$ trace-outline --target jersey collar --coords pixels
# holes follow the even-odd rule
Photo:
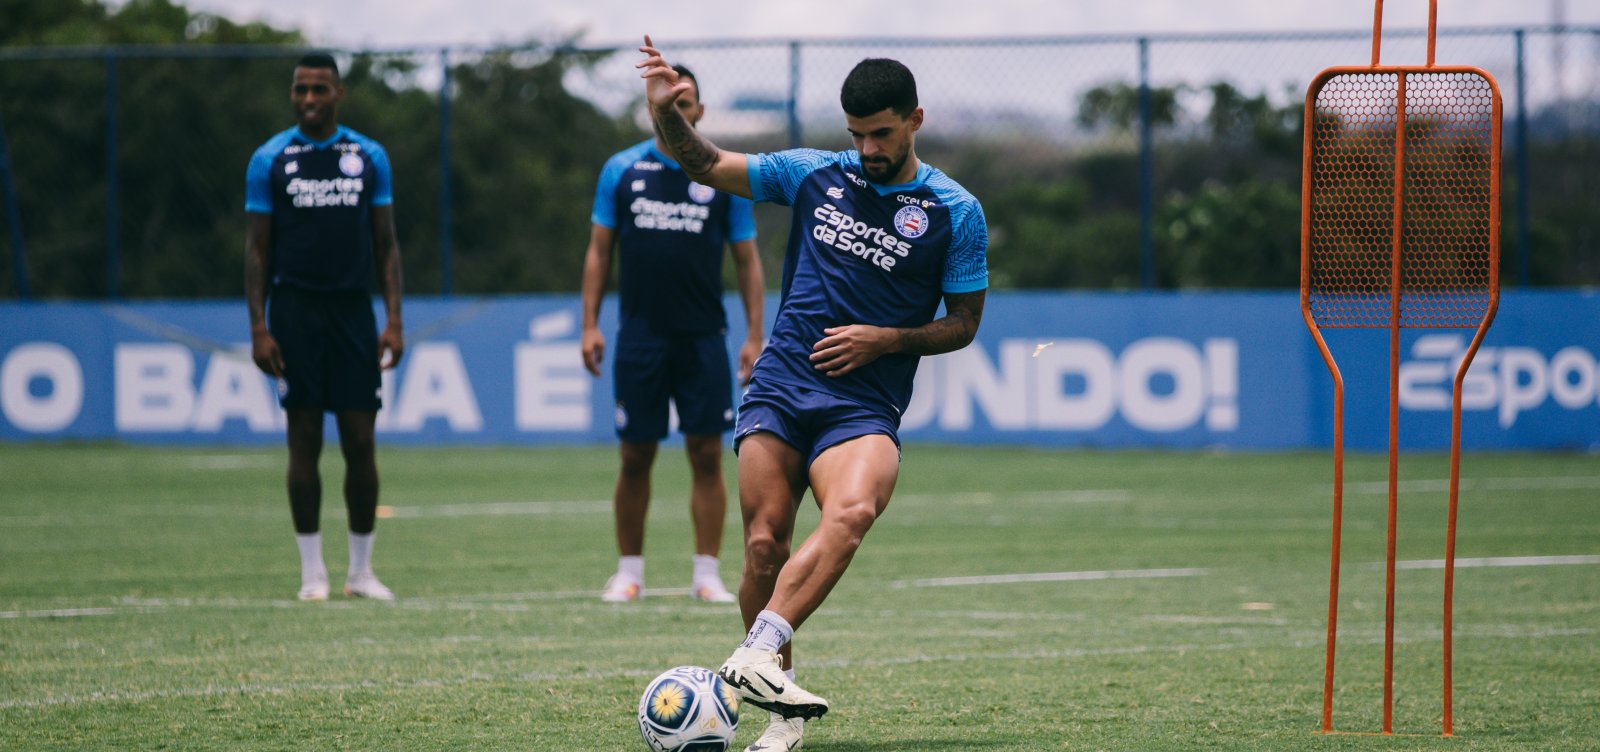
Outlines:
[[[675,170],[682,170],[681,166],[674,160],[659,150],[653,140],[648,142],[648,152],[669,168]]]
[[[342,125],[337,125],[334,133],[326,139],[322,141],[315,141],[305,134],[297,125],[294,129],[295,137],[301,141],[317,149],[325,149],[345,136],[348,131],[346,127]]]

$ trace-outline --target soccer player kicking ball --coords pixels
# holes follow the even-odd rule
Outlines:
[[[793,207],[793,224],[785,259],[782,302],[767,348],[757,362],[734,426],[746,557],[738,595],[748,635],[718,671],[748,702],[773,714],[768,728],[748,750],[791,750],[800,747],[804,721],[827,713],[829,702],[795,684],[791,638],[839,581],[868,530],[887,506],[899,472],[899,418],[908,405],[919,356],[955,351],[972,342],[980,323],[987,287],[985,222],[978,201],[947,175],[915,157],[914,138],[924,119],[912,73],[893,59],[864,59],[846,76],[840,98],[855,150],[838,152],[799,149],[755,156],[723,151],[698,134],[673,103],[691,90],[645,36],[641,67],[651,112],[660,138],[691,177],[718,190]],[[790,553],[797,506],[809,486],[822,515],[816,530]]]

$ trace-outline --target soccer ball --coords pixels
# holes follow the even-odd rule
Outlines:
[[[723,752],[732,743],[738,722],[739,700],[735,691],[710,669],[692,666],[680,666],[662,673],[649,683],[640,701],[638,715],[640,732],[649,748],[655,752]]]

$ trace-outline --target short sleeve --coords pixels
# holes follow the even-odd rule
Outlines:
[[[375,191],[372,202],[372,206],[388,206],[393,204],[392,181],[392,173],[389,159],[386,150],[374,142],[370,146],[370,156],[375,172]]]
[[[592,224],[611,229],[617,228],[615,193],[623,175],[633,160],[623,153],[615,155],[606,162],[602,169],[595,193],[591,218]]]
[[[271,190],[271,170],[275,153],[264,146],[254,153],[247,168],[245,210],[250,213],[271,214],[273,209]]]
[[[985,289],[988,281],[986,255],[988,239],[986,221],[981,208],[975,198],[952,205],[952,238],[942,279],[942,291],[946,293],[965,293]]]
[[[836,163],[842,159],[843,154],[810,149],[796,149],[779,152],[747,155],[747,168],[753,201],[769,201],[787,206],[792,205],[800,186],[806,177],[817,170]]]
[[[730,243],[738,243],[753,239],[757,236],[753,210],[753,202],[741,196],[731,195],[728,211],[728,223],[727,238]]]

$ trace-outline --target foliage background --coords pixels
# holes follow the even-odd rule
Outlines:
[[[3,0],[6,22],[0,29],[0,124],[7,140],[32,295],[44,298],[233,298],[242,286],[243,168],[255,147],[293,122],[286,101],[288,70],[308,41],[300,32],[193,12],[165,0]],[[486,294],[577,290],[595,179],[606,156],[645,137],[629,49],[585,48],[575,40],[544,40],[510,49],[341,52],[348,94],[340,119],[385,144],[396,167],[397,212],[408,293]],[[1055,47],[989,45],[892,48],[919,72],[931,120],[918,141],[919,155],[952,175],[983,201],[991,230],[990,268],[994,288],[1134,289],[1141,286],[1137,67],[1103,44],[1067,41]],[[1298,285],[1300,160],[1304,79],[1280,61],[1294,41],[1178,40],[1167,42],[1149,96],[1155,149],[1150,232],[1156,288],[1286,288]],[[1529,161],[1528,281],[1536,285],[1600,285],[1600,97],[1596,91],[1549,91],[1534,83]],[[722,146],[751,152],[791,146],[782,111],[787,46],[726,42],[688,50],[690,58],[714,64],[706,86],[712,115],[733,113],[715,137]],[[808,147],[847,148],[833,96],[839,70],[875,47],[849,42],[810,44],[797,53],[806,66],[795,123]],[[1515,145],[1507,123],[1502,279],[1518,282]],[[1501,35],[1444,39],[1441,60],[1484,55],[1513,104]],[[764,205],[757,211],[769,287],[777,287],[789,216],[783,207]],[[10,232],[0,234],[0,297],[19,294]],[[1057,72],[1087,83],[1030,100]],[[115,213],[109,200],[108,144],[116,143]],[[1298,62],[1343,61],[1343,46]],[[449,70],[449,101],[440,102],[442,60]],[[108,116],[108,83],[114,87],[115,124]]]

